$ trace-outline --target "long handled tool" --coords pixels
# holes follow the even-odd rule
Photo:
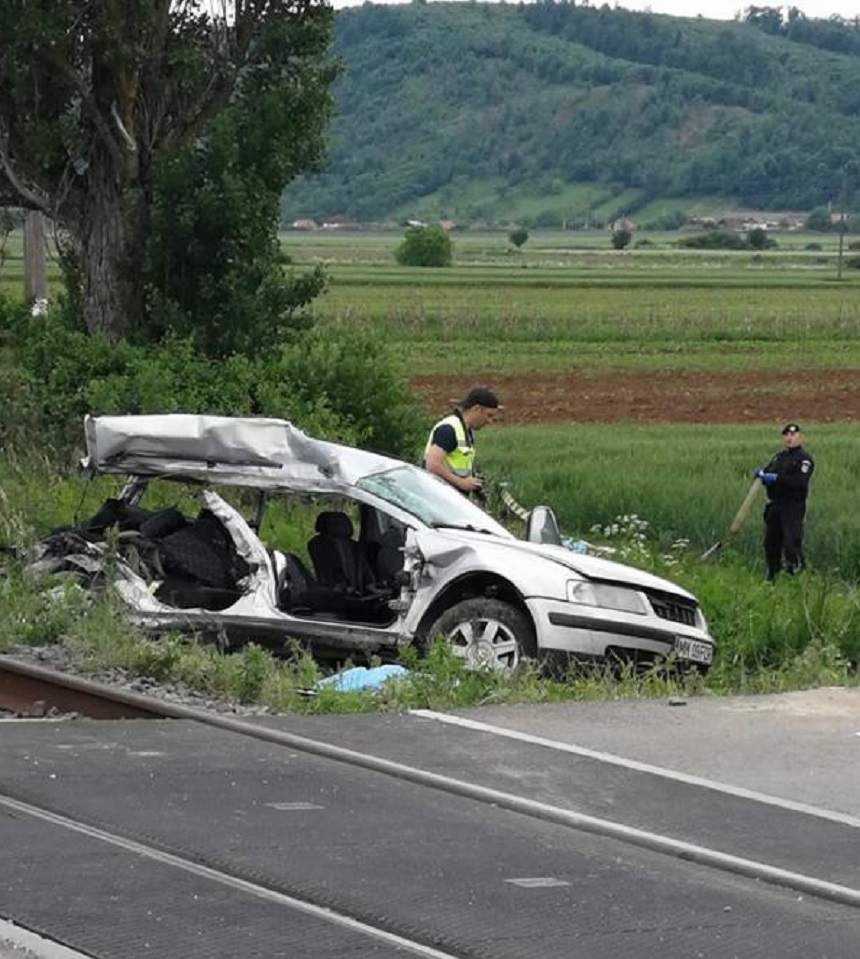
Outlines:
[[[742,527],[751,510],[761,486],[761,481],[757,477],[751,485],[731,523],[725,536],[711,547],[700,557],[701,561],[706,561],[718,553]]]

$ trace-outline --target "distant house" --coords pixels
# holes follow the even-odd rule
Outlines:
[[[340,215],[336,215],[331,217],[326,218],[322,224],[322,229],[328,230],[356,228],[356,222],[347,216]]]
[[[319,227],[315,220],[311,219],[297,219],[292,222],[291,227],[293,230],[307,231],[315,230]]]
[[[790,230],[798,230],[804,227],[807,214],[797,211],[730,210],[717,215],[716,223],[720,228],[731,231],[746,232],[756,229],[767,231]]]
[[[446,232],[450,232],[455,229],[456,229],[457,225],[455,221],[448,219],[443,219],[439,221],[439,226]]]
[[[849,213],[842,211],[844,212],[831,212],[829,215],[830,223],[835,225],[849,222],[850,217]]]
[[[609,230],[613,233],[624,231],[632,234],[636,228],[635,222],[626,217],[620,217],[609,224]]]
[[[422,227],[426,226],[425,221],[415,218],[407,219],[406,226],[411,227]]]

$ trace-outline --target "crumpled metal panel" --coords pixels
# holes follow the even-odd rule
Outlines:
[[[143,415],[86,417],[84,423],[87,451],[82,467],[98,472],[182,478],[220,484],[309,490],[330,490],[355,483],[360,477],[399,465],[399,461],[367,452],[314,439],[286,420],[266,418],[210,416],[190,414]]]

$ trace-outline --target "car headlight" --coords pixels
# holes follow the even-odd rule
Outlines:
[[[581,580],[568,580],[567,585],[567,597],[569,602],[593,606],[644,615],[647,611],[641,596],[635,590],[624,587]]]

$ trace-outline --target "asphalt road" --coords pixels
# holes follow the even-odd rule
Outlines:
[[[421,955],[421,948],[462,957],[590,959],[724,957],[848,958],[860,953],[860,910],[509,810],[498,805],[182,721],[75,722],[0,724],[0,793],[85,824],[81,828],[0,804],[0,915],[96,957],[302,957]],[[824,692],[809,700],[693,701],[682,707],[655,702],[472,710],[466,718],[540,740],[511,739],[492,728],[464,728],[427,716],[281,717],[266,723],[496,790],[722,850],[860,889],[856,801],[858,700],[850,694]],[[843,822],[556,748],[553,742],[605,752],[699,776],[727,775],[730,784],[846,814]],[[344,925],[290,907],[288,896],[367,926]],[[373,935],[373,929],[418,945],[413,948]]]

